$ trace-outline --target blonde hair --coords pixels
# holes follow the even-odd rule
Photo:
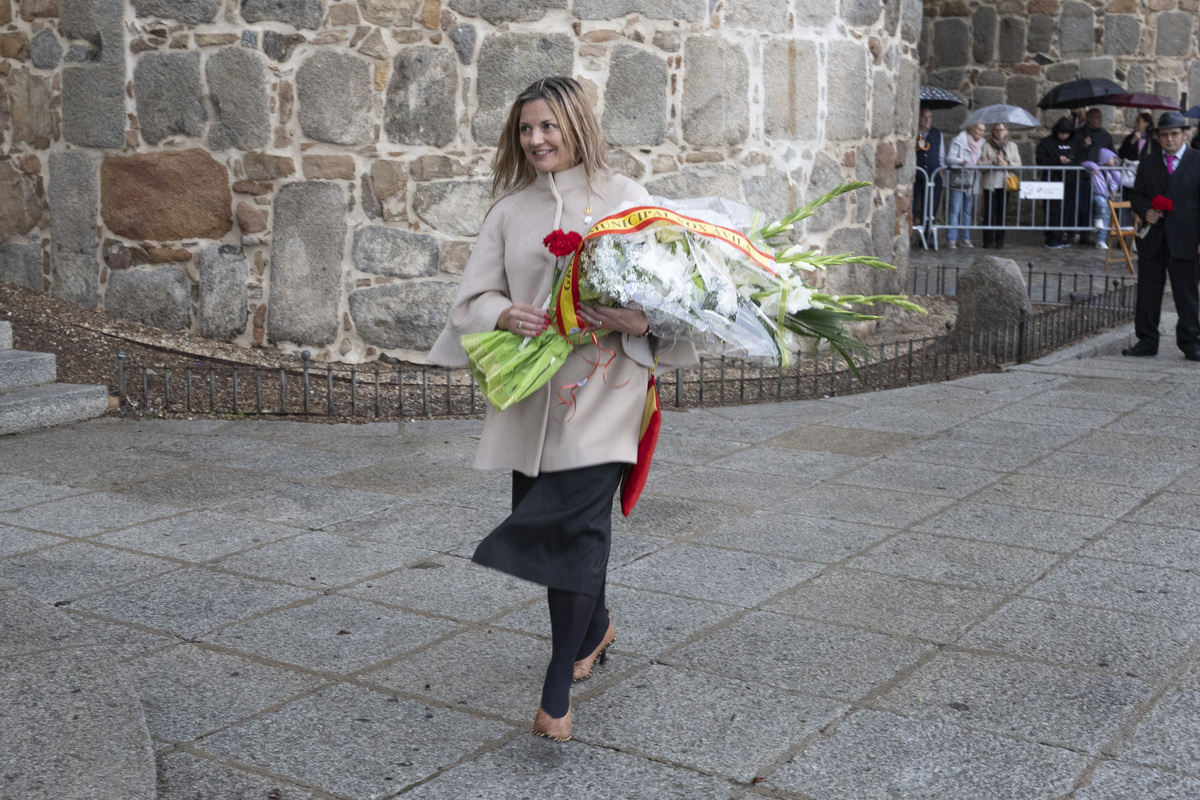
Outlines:
[[[521,145],[520,118],[524,104],[538,100],[544,100],[557,118],[562,137],[573,165],[583,164],[588,182],[598,173],[608,166],[604,154],[605,144],[600,125],[579,83],[571,77],[547,77],[534,82],[515,99],[505,124],[493,162],[493,198],[525,188],[536,179],[536,169],[528,160]]]

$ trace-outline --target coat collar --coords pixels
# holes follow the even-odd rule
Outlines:
[[[538,173],[534,183],[540,189],[546,191],[553,191],[551,184],[560,192],[585,188],[587,184],[587,177],[584,165],[582,163],[555,173]]]

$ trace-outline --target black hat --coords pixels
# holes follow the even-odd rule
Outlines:
[[[1178,111],[1173,111],[1167,110],[1159,117],[1158,129],[1173,128],[1187,129],[1191,127],[1184,116]]]

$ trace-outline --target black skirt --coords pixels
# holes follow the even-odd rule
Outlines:
[[[557,472],[544,472],[533,478],[518,472],[513,472],[513,509],[511,515],[482,541],[472,556],[473,561],[517,577],[552,588],[597,596],[604,584],[611,543],[611,515],[613,498],[627,464],[607,463]]]

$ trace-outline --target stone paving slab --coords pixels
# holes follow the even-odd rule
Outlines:
[[[1062,552],[1070,552],[1078,549],[1104,531],[1112,522],[1103,518],[970,501],[965,501],[913,528],[924,532],[978,539],[1003,544]]]
[[[347,685],[339,685],[315,693],[280,709],[205,738],[199,748],[215,757],[231,759],[303,784],[348,797],[367,798],[390,794],[428,777],[484,746],[497,744],[514,730],[508,724]]]
[[[315,689],[325,683],[318,677],[262,664],[239,657],[185,643],[125,663],[124,670],[131,686],[141,699],[151,734],[159,741],[191,741]]]
[[[1003,599],[1003,594],[957,588],[897,576],[840,568],[826,571],[788,594],[764,606],[768,610],[820,621],[852,626],[871,631],[946,643],[954,641],[974,622],[984,616]]]
[[[1180,359],[1134,360],[1105,356],[1044,362],[941,384],[808,402],[666,413],[657,466],[633,516],[615,515],[608,602],[618,632],[607,662],[573,690],[576,741],[563,746],[527,735],[549,649],[544,589],[470,564],[474,544],[508,514],[511,478],[470,469],[481,428],[478,420],[332,426],[269,422],[105,420],[0,440],[0,662],[57,651],[81,637],[137,688],[156,736],[161,799],[282,797],[306,800],[574,797],[830,800],[899,798],[1096,800],[1189,797],[1200,780],[1200,591],[1195,521],[1200,515],[1200,440],[1193,413],[1200,372]],[[30,627],[14,584],[66,601],[59,626]],[[13,674],[0,669],[0,692],[13,691]]]
[[[984,650],[1037,659],[1048,663],[1084,667],[1152,681],[1168,680],[1200,640],[1200,625],[1144,615],[1129,614],[1017,597],[1005,606],[977,624],[956,642],[959,646],[973,650]]]
[[[921,665],[886,693],[870,702],[874,707],[902,715],[964,726],[1093,754],[1134,715],[1139,705],[1151,698],[1153,687],[1136,679],[1054,667],[997,656],[943,651]]]
[[[1025,742],[944,723],[917,720],[882,712],[860,711],[841,723],[830,734],[817,740],[767,779],[764,788],[799,792],[816,800],[844,800],[848,798],[918,797],[930,800],[1010,800],[1050,800],[1066,793],[1072,786],[1073,777],[1088,763],[1086,757],[1061,748]]]
[[[852,700],[860,698],[913,664],[932,647],[926,644],[866,632],[847,627],[805,621],[777,614],[756,612],[661,660],[666,663],[751,682],[761,682],[783,689]]]
[[[577,712],[580,727],[586,727],[584,741],[723,776],[742,783],[750,783],[756,775],[809,736],[844,714],[850,707],[833,700],[782,691],[729,678],[654,665],[617,684],[597,698],[581,704]]]

